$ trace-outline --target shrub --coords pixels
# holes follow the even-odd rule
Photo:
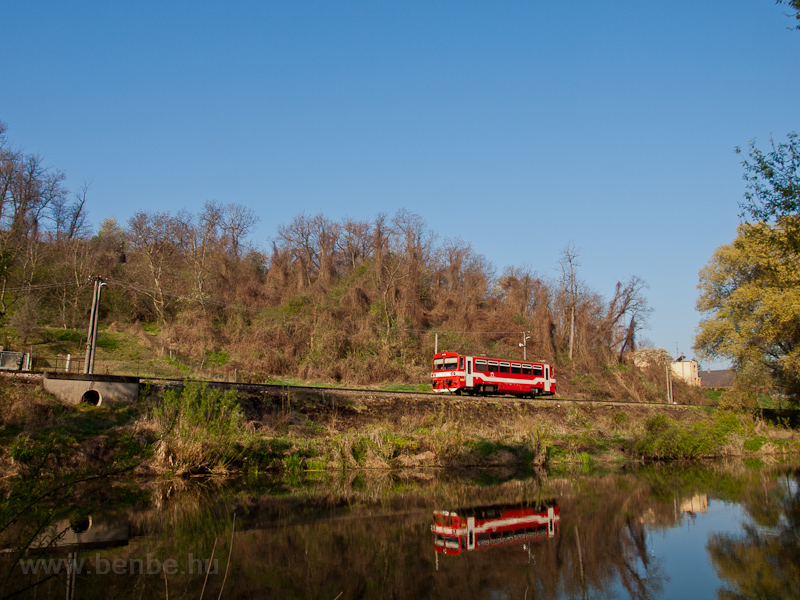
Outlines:
[[[228,471],[232,462],[240,456],[247,442],[244,414],[233,390],[223,391],[211,388],[207,384],[189,383],[179,392],[167,389],[151,411],[152,420],[162,437],[162,442],[155,458],[162,468],[181,474]]]
[[[740,387],[735,387],[731,389],[723,391],[720,395],[718,407],[723,410],[746,413],[754,413],[758,408],[758,401],[755,391],[744,389]]]
[[[729,413],[721,413],[713,421],[684,424],[677,422],[662,415],[656,415],[647,421],[644,436],[634,443],[635,450],[638,454],[649,458],[666,459],[687,459],[722,455],[730,435],[741,431],[741,423],[737,417]]]

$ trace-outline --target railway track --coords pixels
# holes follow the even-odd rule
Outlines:
[[[538,407],[557,406],[561,404],[599,406],[640,406],[647,407],[668,406],[686,408],[701,406],[714,406],[709,403],[687,405],[649,402],[592,400],[554,396],[532,399],[526,396],[519,396],[510,394],[470,395],[400,390],[385,390],[373,388],[347,387],[304,386],[282,384],[262,384],[205,380],[196,380],[202,383],[217,387],[255,392],[270,392],[276,395],[285,394],[362,396],[362,397],[386,400],[399,397],[426,401],[445,400],[457,403],[461,400],[475,402],[516,401]],[[168,387],[185,385],[184,379],[142,378],[153,384]]]
[[[599,406],[618,406],[622,407],[639,406],[647,407],[668,406],[683,408],[702,406],[714,406],[710,403],[688,405],[660,403],[590,400],[565,397],[556,395],[545,398],[540,397],[535,399],[508,394],[478,395],[473,396],[444,393],[398,390],[385,390],[373,388],[349,387],[302,386],[283,384],[265,384],[208,380],[191,380],[226,389],[235,389],[252,393],[278,396],[292,394],[296,395],[349,396],[387,400],[400,397],[408,399],[417,399],[421,401],[440,401],[445,399],[449,402],[457,403],[461,400],[472,402],[518,401],[532,406],[541,407],[557,406],[561,404]],[[0,373],[4,377],[8,377],[34,385],[42,383],[43,373],[10,371]],[[140,381],[156,387],[176,387],[186,384],[186,379],[147,377],[140,377]]]

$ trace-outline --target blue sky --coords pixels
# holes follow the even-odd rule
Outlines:
[[[737,147],[754,140],[762,147],[798,128],[800,40],[785,7],[766,0],[650,2],[433,1],[293,2],[71,2],[2,0],[0,28],[0,114],[12,143],[65,171],[71,188],[91,181],[88,208],[93,227],[112,216],[124,224],[135,211],[199,211],[207,200],[251,206],[261,220],[251,241],[267,249],[279,226],[301,213],[364,219],[405,208],[422,216],[439,237],[461,237],[501,269],[527,265],[544,277],[557,277],[559,254],[570,241],[580,250],[580,276],[593,290],[610,297],[616,282],[637,275],[649,283],[648,299],[654,311],[643,336],[656,345],[693,356],[698,273],[718,246],[734,239],[744,185]]]

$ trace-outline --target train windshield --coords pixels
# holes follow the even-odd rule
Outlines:
[[[444,359],[444,370],[454,370],[458,369],[458,356],[454,357],[448,357]]]
[[[435,358],[433,362],[433,370],[436,371],[443,370],[443,364],[444,362],[442,358]]]

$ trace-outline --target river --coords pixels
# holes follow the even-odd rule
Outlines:
[[[57,506],[47,506],[49,528],[39,529],[34,515],[6,532],[0,564],[3,579],[2,598],[219,598],[415,598],[506,599],[626,598],[646,599],[737,598],[800,598],[800,470],[795,466],[729,462],[628,467],[614,472],[566,471],[522,475],[498,471],[462,471],[299,473],[242,480],[112,481],[76,488]],[[18,541],[32,541],[25,556],[13,552]]]

